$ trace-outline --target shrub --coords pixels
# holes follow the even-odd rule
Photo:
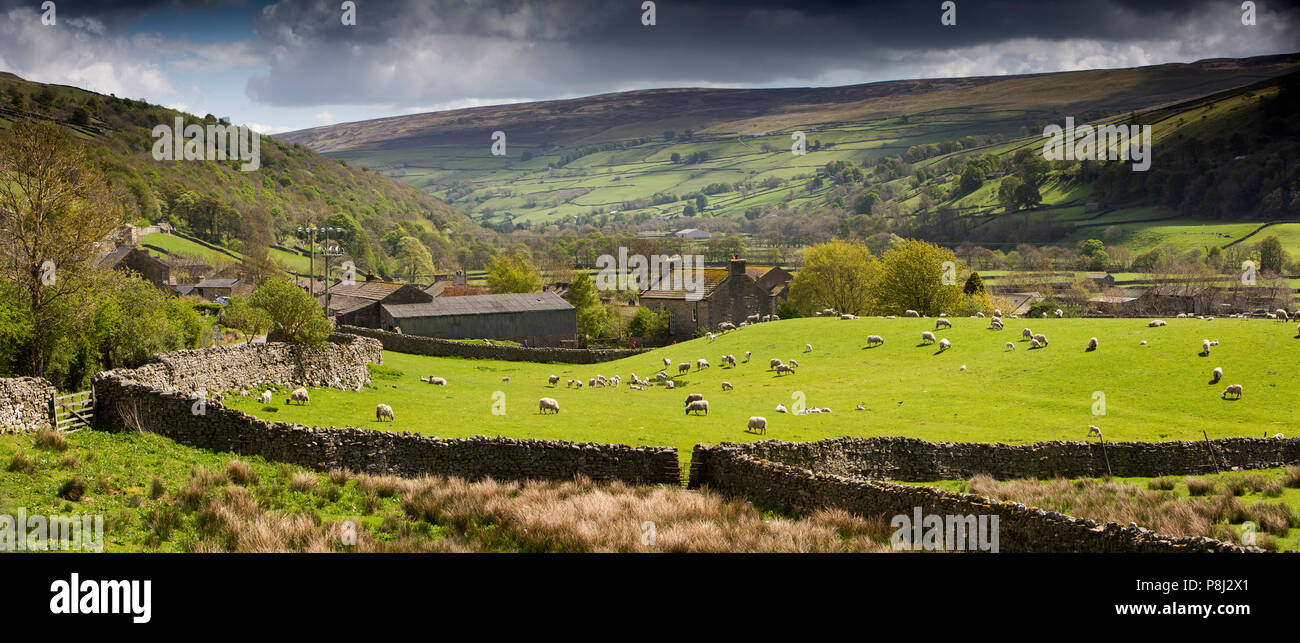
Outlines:
[[[66,481],[60,488],[57,496],[73,502],[77,502],[85,495],[87,488],[85,481],[78,476],[74,477]]]

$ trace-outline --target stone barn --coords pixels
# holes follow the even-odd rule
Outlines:
[[[451,339],[496,339],[525,342],[532,346],[560,346],[577,339],[576,309],[564,299],[551,292],[437,297],[426,303],[395,304],[381,303],[379,307],[381,320],[380,329],[388,331],[400,330],[403,334]]]
[[[775,313],[779,298],[790,278],[790,273],[780,268],[761,266],[747,267],[744,259],[734,258],[728,261],[728,268],[700,268],[704,292],[697,299],[682,286],[692,282],[679,274],[681,267],[664,272],[658,281],[640,294],[641,305],[651,309],[668,308],[671,312],[669,333],[676,338],[694,337],[697,329],[714,330],[723,322],[741,323],[752,314],[769,315]]]
[[[331,293],[331,309],[335,311],[335,319],[337,324],[379,329],[383,321],[381,306],[388,304],[405,304],[426,303],[434,300],[434,296],[411,284],[405,284],[389,289],[386,284],[372,282],[372,287],[349,288],[343,296]],[[339,303],[348,307],[340,309]]]

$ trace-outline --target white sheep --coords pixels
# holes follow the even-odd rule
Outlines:
[[[501,380],[503,384],[508,384],[511,378],[510,376],[504,376]]]
[[[1276,309],[1276,315],[1280,320],[1285,321],[1289,320],[1290,316],[1287,310],[1282,308]]]
[[[751,351],[746,351],[745,354],[744,362],[747,363],[750,361],[751,353],[752,355]]]
[[[715,336],[713,332],[708,332],[707,334],[707,338],[709,342],[713,342],[715,338]]]
[[[1042,346],[1038,341],[1037,339],[1031,339],[1031,349],[1037,349],[1042,347]]]
[[[299,405],[308,404],[310,400],[308,392],[305,388],[298,388],[291,392],[289,399],[286,400],[286,404],[293,402],[299,403]]]
[[[776,412],[781,413],[787,413],[788,411],[786,407],[783,403],[779,403],[775,408]]]
[[[840,317],[841,320],[852,320],[857,319],[856,315],[849,314],[845,313],[847,314],[841,314]]]
[[[568,388],[572,388],[575,384],[575,380],[573,379],[568,379],[566,385]]]
[[[724,381],[720,384],[722,385],[722,390],[724,391],[728,391],[733,389],[734,388],[730,382]]]
[[[758,433],[766,434],[767,422],[765,418],[760,416],[751,416],[748,420],[747,429]]]
[[[1090,425],[1089,428],[1088,437],[1095,437],[1102,438],[1102,433],[1100,428],[1094,425]]]
[[[688,415],[694,412],[698,415],[701,410],[707,417],[709,408],[709,401],[701,399],[692,402],[688,404],[685,411]]]
[[[996,308],[993,312],[993,316],[996,317],[1002,317],[1003,315],[1001,310]]]
[[[725,332],[730,330],[734,330],[737,328],[736,325],[730,322],[723,322],[718,326],[719,332]]]
[[[869,335],[866,340],[868,346],[879,344],[883,344],[884,340],[882,336],[876,335]]]
[[[690,371],[691,366],[689,362],[678,363],[678,371],[679,375],[687,373]]]
[[[1092,337],[1088,342],[1087,349],[1090,351],[1098,349],[1098,340],[1096,337]]]
[[[668,389],[674,389],[675,387],[675,382],[672,380],[667,380],[665,383],[665,387]]]
[[[561,376],[555,375],[551,375],[548,379],[549,385],[553,387],[553,388],[557,386]]]
[[[1027,339],[1032,339],[1033,334],[1030,328],[1024,328],[1022,331],[1022,338]]]
[[[1202,346],[1202,354],[1207,355],[1210,353],[1211,347],[1210,341],[1207,339],[1203,339]]]
[[[616,388],[620,385],[621,381],[621,376],[615,375],[609,380],[612,387]]]
[[[937,341],[936,337],[934,333],[929,331],[923,331],[921,335],[922,343],[932,343]]]
[[[946,327],[946,328],[950,328],[953,326],[949,320],[942,318],[936,320],[935,330]]]
[[[393,409],[388,404],[378,404],[376,408],[376,417],[377,421],[381,421],[386,417],[391,421],[395,421],[395,417]]]
[[[770,364],[769,369],[775,369],[781,365],[782,365],[782,360],[778,358],[772,358],[769,363]]]
[[[684,404],[688,406],[692,402],[704,399],[704,395],[697,393],[688,394]]]
[[[1222,367],[1216,367],[1212,372],[1212,380],[1211,384],[1217,383],[1221,380],[1223,375],[1223,371]]]
[[[798,364],[797,360],[792,359],[791,361],[790,359],[789,365],[794,368],[798,368],[799,364]]]
[[[1277,433],[1272,436],[1272,438],[1277,439],[1284,439],[1284,434],[1282,433]]]
[[[447,385],[447,379],[440,377],[436,377],[430,376],[427,382],[433,385]]]
[[[909,309],[905,311],[905,316],[912,317],[920,317],[919,311]]]
[[[791,365],[785,364],[781,364],[776,367],[776,372],[778,376],[783,373],[787,373],[794,374],[796,369]]]
[[[1010,351],[1015,349],[1015,344],[1012,342],[1006,342],[1005,346],[1005,350]]]
[[[272,403],[273,396],[271,391],[267,390],[262,393],[260,397],[260,402],[265,405],[268,405]]]
[[[938,344],[940,352],[943,352],[951,347],[950,341],[946,338],[939,340]]]
[[[1232,395],[1239,399],[1243,394],[1243,386],[1239,384],[1233,384],[1235,385],[1230,385],[1223,391],[1222,397],[1226,398],[1227,396]]]
[[[761,314],[756,313],[746,317],[745,321],[751,324],[755,324],[760,322],[761,318]]]
[[[576,380],[575,383],[575,388],[579,390],[583,387],[583,382],[580,380]]]
[[[864,411],[865,409],[864,405],[858,404],[855,408],[856,411]]]
[[[1058,318],[1062,318],[1065,312],[1061,309],[1056,309],[1054,313],[1055,317]]]
[[[1040,345],[1044,347],[1048,345],[1048,342],[1046,338],[1043,334],[1035,334],[1033,337],[1034,340],[1037,340]]]
[[[999,318],[993,318],[990,324],[990,328],[995,329],[1000,331],[1004,329],[1004,325]]]
[[[556,414],[560,412],[558,401],[552,398],[547,397],[539,398],[539,414],[546,414],[548,410]]]
[[[805,345],[805,351],[803,352],[811,352],[812,350],[812,346],[810,343]]]
[[[697,370],[702,370],[706,368],[709,368],[710,364],[707,360],[703,358],[699,358],[696,362],[696,366]]]
[[[1148,323],[1148,327],[1157,327],[1166,326],[1168,323],[1163,320],[1158,320],[1153,320]]]
[[[663,363],[665,368],[671,366],[671,361],[669,358],[665,357],[663,359]]]

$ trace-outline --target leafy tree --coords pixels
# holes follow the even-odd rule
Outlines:
[[[1022,209],[1035,207],[1041,203],[1042,199],[1041,195],[1036,185],[1032,182],[1027,182],[1015,188],[1014,201],[1015,205]]]
[[[1278,238],[1274,235],[1270,235],[1263,240],[1257,246],[1260,257],[1260,271],[1269,271],[1281,273],[1286,260],[1286,254]]]
[[[573,279],[565,298],[576,308],[580,310],[600,303],[599,293],[593,280],[587,272],[578,272]]]
[[[969,194],[980,188],[983,184],[985,179],[985,173],[973,164],[968,164],[962,173],[960,180],[960,189],[962,194]]]
[[[1013,176],[1009,176],[1003,179],[999,186],[998,195],[998,202],[1005,205],[1014,206],[1016,201],[1015,196],[1015,192],[1022,184],[1021,180]]]
[[[844,313],[865,314],[871,311],[870,285],[879,269],[878,261],[863,244],[836,240],[812,246],[805,252],[804,267],[797,272],[790,285],[789,302],[802,313],[809,313],[826,308],[833,308]]]
[[[978,273],[973,271],[968,278],[963,287],[963,293],[967,295],[974,295],[978,293],[986,292],[985,286],[981,278]]]
[[[1085,256],[1091,257],[1097,253],[1105,250],[1105,245],[1101,240],[1093,239],[1089,239],[1080,243],[1080,253]]]
[[[0,284],[14,291],[26,318],[31,324],[23,370],[30,375],[44,376],[49,358],[56,345],[76,331],[73,321],[87,312],[74,301],[97,279],[96,250],[101,240],[125,219],[124,197],[110,188],[99,164],[87,158],[85,148],[73,143],[63,129],[51,122],[20,119],[0,133]]]
[[[799,318],[803,316],[794,305],[787,301],[784,301],[778,304],[776,312],[781,319],[790,319]]]
[[[287,280],[273,279],[262,284],[251,296],[250,304],[266,313],[270,317],[272,336],[283,341],[313,345],[323,344],[333,329],[322,309],[307,292]]]
[[[1098,250],[1089,257],[1088,268],[1094,271],[1103,271],[1108,269],[1110,265],[1110,255],[1104,250]]]
[[[629,337],[648,337],[654,340],[662,341],[668,339],[669,327],[671,312],[666,306],[653,310],[641,306],[628,323],[626,331]]]
[[[961,285],[944,283],[945,270],[943,264],[949,262],[957,263],[956,257],[951,250],[918,240],[907,239],[883,255],[871,289],[878,312],[889,314],[901,314],[907,309],[915,310],[924,315],[951,314],[965,309],[966,303]]]
[[[410,236],[404,236],[398,241],[396,254],[394,258],[401,271],[409,275],[408,281],[414,283],[419,275],[432,275],[434,271],[432,257],[427,247],[417,238]]]
[[[231,296],[228,305],[221,311],[221,319],[226,326],[238,329],[244,332],[255,335],[271,327],[271,318],[264,310],[254,307],[245,297]]]
[[[542,282],[539,272],[528,256],[521,251],[517,251],[511,254],[503,254],[493,259],[488,267],[487,279],[489,291],[495,294],[510,293],[524,293],[537,291],[541,288]]]
[[[681,156],[679,152],[674,152],[670,155],[670,159],[673,164],[678,164],[681,160]]]

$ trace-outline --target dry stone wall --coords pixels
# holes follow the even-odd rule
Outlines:
[[[942,516],[998,516],[998,552],[1129,553],[1187,553],[1262,552],[1256,548],[1239,547],[1206,538],[1165,536],[1132,524],[1126,527],[1113,523],[1104,524],[1006,501],[999,502],[981,496],[955,493],[928,487],[918,487],[834,475],[758,458],[731,446],[696,445],[692,467],[692,487],[702,486],[766,506],[804,512],[824,507],[839,508],[864,517],[878,517],[888,522],[896,515],[913,516],[918,506],[923,514]],[[709,464],[696,468],[696,461]]]
[[[25,377],[0,379],[0,433],[11,432],[26,432],[50,427],[52,422],[51,413],[52,398],[57,394],[57,388],[43,378]]]
[[[1224,438],[1207,441],[1128,442],[1100,443],[1053,441],[1021,445],[933,442],[904,437],[877,437],[869,438],[841,438],[799,443],[775,441],[723,445],[761,459],[775,461],[824,473],[849,477],[914,481],[969,478],[981,473],[1000,478],[1098,477],[1110,474],[1123,477],[1204,474],[1232,468],[1253,469],[1300,464],[1300,439],[1246,438]]]
[[[200,406],[196,394],[269,384],[286,387],[304,384],[356,389],[368,381],[367,363],[381,360],[380,342],[368,338],[345,336],[320,349],[276,343],[169,353],[142,367],[98,373],[93,380],[97,404],[96,423],[99,428],[136,428],[164,435],[184,444],[296,464],[319,470],[338,468],[376,474],[457,476],[475,480],[489,477],[500,480],[567,479],[580,474],[596,480],[618,480],[630,483],[681,483],[677,452],[673,448],[490,438],[438,439],[419,435],[352,428],[321,428],[261,420],[208,399]]]
[[[425,337],[345,325],[337,328],[339,332],[380,340],[385,350],[421,355],[451,357],[475,358],[550,363],[593,364],[616,360],[642,353],[645,349],[578,349],[543,347],[492,346]]]

